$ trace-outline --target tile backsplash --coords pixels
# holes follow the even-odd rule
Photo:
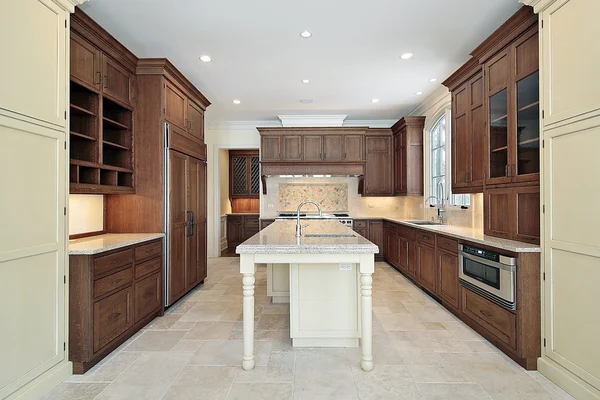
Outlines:
[[[304,201],[309,200],[313,200],[320,204],[322,210],[331,211],[343,211],[348,210],[348,184],[344,183],[318,184],[294,183],[279,183],[279,194],[278,211],[296,211],[299,204]],[[308,204],[302,208],[306,211],[317,211],[317,209],[313,204]]]

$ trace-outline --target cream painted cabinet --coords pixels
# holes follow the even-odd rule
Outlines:
[[[0,311],[0,398],[37,399],[71,374],[71,364],[68,360],[65,345],[68,319],[66,285],[64,281],[67,270],[67,218],[65,214],[68,190],[67,151],[69,30],[68,20],[74,4],[84,2],[80,0],[13,0],[3,4],[0,16],[0,51],[6,61],[0,65],[0,183],[3,193],[0,199],[0,299],[4,306]]]
[[[600,214],[593,208],[582,206],[588,200],[594,205],[600,198],[600,181],[598,175],[600,168],[600,82],[594,78],[600,68],[600,48],[595,38],[600,37],[600,26],[597,21],[600,10],[600,0],[522,0],[531,5],[540,16],[540,75],[543,147],[542,152],[541,186],[542,204],[545,208],[542,218],[543,271],[546,275],[542,285],[543,301],[543,341],[542,356],[538,363],[539,370],[578,399],[600,399],[600,313],[597,307],[597,287],[600,280]]]

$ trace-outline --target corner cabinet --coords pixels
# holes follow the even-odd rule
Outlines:
[[[69,128],[70,132],[70,193],[114,194],[135,193],[133,142],[134,128],[134,101],[133,97],[134,81],[137,58],[123,46],[80,10],[78,8],[71,19],[70,94]]]

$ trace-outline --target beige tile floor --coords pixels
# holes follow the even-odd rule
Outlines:
[[[130,399],[211,399],[270,399],[348,400],[353,399],[458,399],[462,400],[479,399],[512,400],[527,399],[571,399],[566,393],[537,372],[527,372],[497,350],[480,336],[444,309],[385,263],[376,263],[373,296],[375,369],[367,374],[359,368],[360,349],[295,349],[290,346],[289,331],[289,309],[287,305],[272,305],[266,294],[266,268],[258,267],[256,285],[256,368],[252,371],[243,371],[240,366],[242,355],[242,300],[238,258],[215,258],[210,260],[207,281],[169,309],[164,317],[156,319],[84,375],[73,376],[46,396],[45,400]]]

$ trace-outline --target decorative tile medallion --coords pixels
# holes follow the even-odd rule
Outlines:
[[[295,211],[300,203],[307,200],[313,200],[320,204],[323,211],[344,211],[348,210],[348,184],[279,184],[279,198],[278,211]],[[303,211],[317,211],[316,207],[312,205],[307,205],[303,207]]]

